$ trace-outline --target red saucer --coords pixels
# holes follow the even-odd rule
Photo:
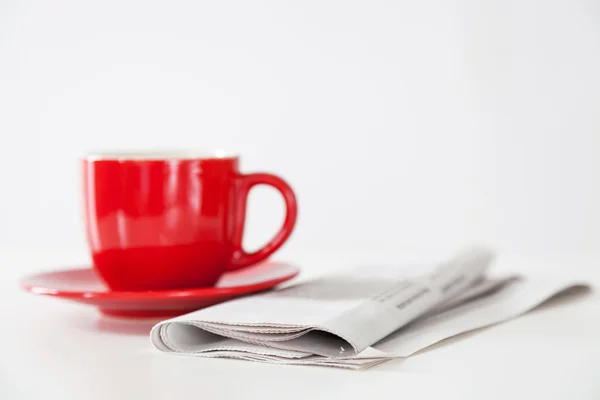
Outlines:
[[[21,288],[34,294],[48,295],[96,306],[103,314],[121,317],[170,317],[183,314],[245,295],[269,289],[296,276],[300,272],[296,266],[281,262],[267,261],[257,265],[225,273],[215,287],[153,291],[111,291],[100,279],[92,268],[65,270],[41,273],[23,278],[19,283]]]

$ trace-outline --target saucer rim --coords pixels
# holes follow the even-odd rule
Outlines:
[[[70,268],[50,270],[27,275],[18,280],[18,286],[23,290],[32,294],[75,299],[117,300],[170,299],[183,299],[193,297],[200,297],[238,295],[245,293],[251,293],[270,288],[299,276],[300,268],[293,264],[275,260],[267,262],[277,265],[282,264],[293,270],[286,275],[251,284],[226,287],[208,287],[173,289],[151,290],[138,291],[114,290],[106,287],[106,291],[85,291],[55,289],[33,284],[26,282],[41,276],[72,271],[94,271],[92,267],[80,268]],[[226,272],[231,274],[240,273],[247,268]]]

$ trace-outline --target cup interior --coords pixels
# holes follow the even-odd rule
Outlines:
[[[114,160],[131,160],[135,161],[148,160],[173,160],[196,159],[227,159],[238,158],[237,154],[223,150],[197,149],[141,149],[137,150],[117,150],[99,151],[91,152],[84,156],[87,161]]]

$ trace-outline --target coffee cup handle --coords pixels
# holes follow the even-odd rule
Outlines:
[[[245,221],[246,207],[248,195],[251,189],[257,185],[268,185],[274,187],[283,197],[286,207],[286,211],[284,221],[278,233],[263,247],[255,252],[247,253],[243,248],[242,244],[244,223],[237,224],[239,227],[234,234],[233,239],[234,249],[233,258],[227,270],[236,270],[259,262],[267,258],[283,245],[286,240],[290,237],[296,223],[297,217],[297,204],[296,197],[291,187],[281,178],[272,174],[266,173],[254,173],[239,176],[237,215],[238,221]]]

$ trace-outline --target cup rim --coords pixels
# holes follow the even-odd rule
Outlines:
[[[185,160],[230,160],[239,158],[239,154],[221,149],[190,149],[168,148],[153,148],[149,149],[126,149],[104,150],[87,152],[83,157],[86,161],[152,161]]]

